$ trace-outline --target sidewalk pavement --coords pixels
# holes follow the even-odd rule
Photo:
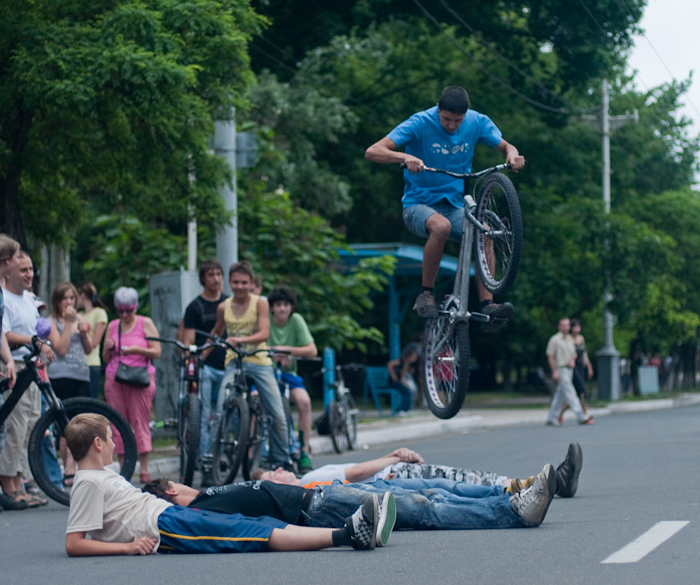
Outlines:
[[[388,417],[358,424],[358,432],[357,445],[360,450],[364,445],[373,446],[387,443],[408,442],[416,439],[468,431],[474,429],[513,427],[545,423],[548,407],[541,408],[515,409],[490,408],[464,409],[453,418],[448,420],[437,419],[429,410],[417,410],[404,417]],[[700,404],[700,394],[685,394],[677,398],[652,400],[635,402],[620,402],[612,403],[603,408],[589,408],[589,413],[595,417],[685,407]],[[179,463],[177,456],[160,459],[154,459],[149,462],[149,472],[152,477],[163,476],[176,476]],[[309,441],[313,455],[330,454],[334,452],[330,438],[326,436],[315,436]],[[576,424],[576,418],[568,409],[564,416],[565,424]],[[369,412],[363,412],[361,418],[370,417]],[[321,414],[314,412],[314,419]],[[134,476],[139,472],[138,463]]]

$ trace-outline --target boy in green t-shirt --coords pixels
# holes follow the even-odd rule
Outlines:
[[[318,352],[313,338],[303,317],[295,312],[297,301],[296,293],[287,285],[279,285],[273,289],[268,298],[273,317],[270,323],[270,335],[267,343],[275,349],[291,352],[292,357],[307,358],[316,357]],[[297,406],[299,414],[299,430],[301,447],[300,460],[300,472],[305,473],[313,469],[309,455],[309,438],[311,434],[311,401],[302,379],[297,375],[296,361],[287,356],[275,356],[275,361],[279,362],[282,369],[282,383],[288,383],[290,387],[290,401]]]

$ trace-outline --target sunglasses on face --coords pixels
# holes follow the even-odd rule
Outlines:
[[[128,314],[136,311],[136,307],[121,307],[116,309],[118,314]]]

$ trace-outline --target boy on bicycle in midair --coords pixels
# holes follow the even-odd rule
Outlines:
[[[297,304],[297,296],[289,286],[279,285],[274,288],[268,298],[272,315],[268,344],[274,349],[291,352],[291,356],[302,358],[315,358],[318,353],[314,340],[303,317],[295,312]],[[290,385],[290,402],[296,406],[299,413],[299,430],[301,449],[299,462],[300,472],[305,473],[313,469],[309,454],[309,443],[312,422],[311,401],[302,378],[297,375],[296,361],[285,355],[278,355],[273,358],[282,368],[282,382]]]
[[[489,117],[469,109],[469,98],[465,88],[450,86],[443,89],[437,106],[415,114],[395,128],[386,136],[368,148],[365,155],[367,159],[380,163],[404,163],[406,167],[404,174],[403,219],[410,231],[416,235],[429,238],[424,247],[422,271],[422,291],[417,298],[414,307],[420,316],[429,319],[437,316],[434,286],[445,244],[448,239],[461,241],[464,220],[463,187],[462,180],[439,174],[420,172],[427,166],[460,173],[470,172],[476,143],[481,142],[501,152],[515,172],[524,166],[525,160],[514,146],[503,139],[500,131]],[[485,289],[477,272],[476,279],[480,303],[479,312],[490,316],[490,321],[481,325],[486,332],[496,331],[514,312],[511,303],[494,304],[492,294]],[[405,146],[405,153],[395,151]]]

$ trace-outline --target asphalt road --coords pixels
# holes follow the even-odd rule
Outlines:
[[[700,406],[680,409],[599,418],[594,426],[580,427],[571,422],[562,428],[530,426],[446,436],[409,444],[429,461],[526,477],[540,470],[547,461],[556,466],[564,456],[569,441],[580,441],[585,459],[577,496],[572,499],[555,499],[543,524],[537,529],[427,532],[395,532],[388,547],[362,553],[343,548],[318,552],[227,555],[124,557],[68,559],[63,548],[67,509],[52,502],[42,509],[0,514],[0,559],[5,582],[60,585],[71,583],[122,584],[126,583],[173,584],[225,583],[327,585],[384,582],[388,580],[405,585],[433,583],[555,584],[696,584],[700,578],[700,500]],[[603,563],[608,558],[652,529],[652,533],[642,540],[635,562]],[[342,456],[316,458],[317,464],[372,458],[394,448],[387,446]],[[659,524],[674,521],[688,524]],[[628,553],[623,560],[635,560]]]

